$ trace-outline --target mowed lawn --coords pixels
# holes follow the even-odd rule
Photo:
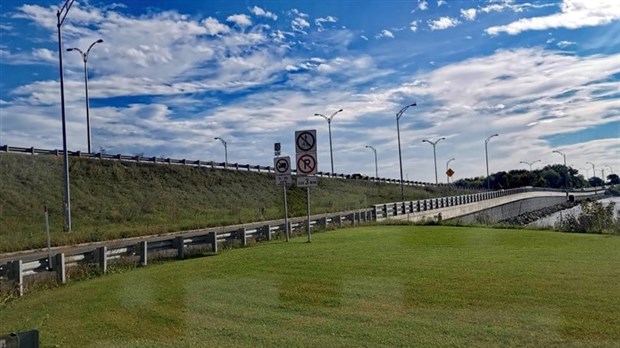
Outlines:
[[[373,226],[332,231],[313,235],[313,243],[305,243],[305,237],[292,239],[289,243],[278,241],[241,249],[227,250],[216,256],[164,263],[71,284],[55,289],[35,292],[0,307],[0,333],[39,328],[44,346],[75,347],[196,347],[219,346],[448,346],[620,346],[620,238],[616,236],[569,234],[555,232],[436,226]]]

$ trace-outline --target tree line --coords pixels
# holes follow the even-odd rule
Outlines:
[[[547,165],[543,168],[530,171],[525,169],[519,169],[494,173],[487,178],[483,177],[467,178],[461,179],[454,182],[455,186],[475,188],[485,188],[489,186],[493,190],[517,188],[527,186],[550,188],[556,188],[560,189],[566,186],[570,188],[583,188],[595,186],[610,185],[615,185],[620,184],[620,177],[616,174],[610,174],[604,179],[595,176],[587,179],[575,169],[569,166],[565,166],[560,164]]]

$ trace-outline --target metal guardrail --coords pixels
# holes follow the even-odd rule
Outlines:
[[[107,273],[108,265],[122,259],[137,261],[145,267],[152,258],[185,258],[188,254],[198,251],[216,254],[221,246],[233,245],[246,246],[253,241],[270,241],[276,236],[285,234],[286,228],[283,219],[266,222],[187,231],[158,236],[129,238],[67,247],[56,247],[51,254],[46,250],[7,254],[0,256],[0,285],[7,284],[19,296],[23,296],[27,284],[32,280],[44,277],[55,277],[58,283],[63,284],[69,280],[67,270],[80,266],[95,267],[102,273]],[[372,208],[346,212],[311,216],[310,221],[311,230],[357,224],[376,220]],[[308,219],[304,218],[289,218],[289,230],[292,235],[304,233]]]
[[[107,160],[112,160],[158,164],[163,164],[186,165],[200,167],[206,167],[214,169],[222,169],[240,171],[240,170],[251,171],[262,173],[275,173],[275,168],[270,166],[208,161],[180,159],[164,158],[154,156],[152,157],[137,155],[130,155],[99,153],[90,153],[78,151],[68,151],[68,156],[73,157]],[[400,180],[396,179],[365,176],[357,174],[344,174],[323,172],[319,171],[316,176],[323,177],[345,179],[364,180],[372,182],[395,184],[400,184]],[[44,149],[17,147],[13,147],[3,144],[0,148],[0,152],[36,155],[43,155],[62,156],[64,151],[56,149],[52,150]],[[402,182],[405,186],[436,187],[450,186],[447,184],[438,184],[407,180]],[[292,169],[292,174],[297,176],[296,169]],[[465,187],[458,187],[462,189],[468,189]]]

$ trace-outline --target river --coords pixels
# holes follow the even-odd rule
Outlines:
[[[572,214],[576,216],[579,214],[581,210],[580,206],[575,206],[575,207],[557,212],[552,214],[548,216],[535,221],[529,224],[529,226],[548,227],[553,227],[557,221],[568,214]],[[611,202],[615,202],[614,214],[614,218],[618,218],[619,214],[620,206],[620,197],[613,197],[600,200],[598,201],[604,204],[608,204]]]

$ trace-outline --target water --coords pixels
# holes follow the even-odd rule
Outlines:
[[[546,227],[553,227],[557,221],[568,214],[572,214],[577,217],[581,210],[580,206],[575,206],[575,207],[557,212],[552,214],[548,216],[535,221],[529,224],[529,226]],[[619,214],[620,206],[620,197],[613,197],[600,200],[598,201],[604,204],[608,204],[611,202],[615,202],[614,214],[614,218],[618,218]]]

